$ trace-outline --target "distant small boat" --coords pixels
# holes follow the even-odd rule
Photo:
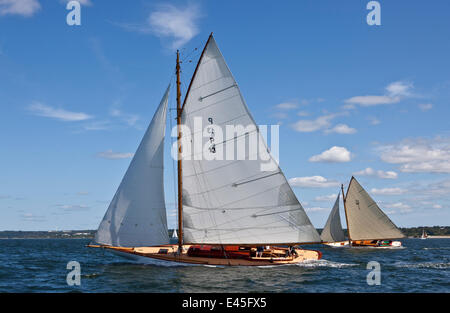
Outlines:
[[[421,239],[427,239],[428,237],[428,236],[424,229],[423,230],[422,234],[420,238]]]
[[[178,238],[177,231],[175,228],[172,234],[171,238]]]
[[[391,248],[398,248],[402,246],[402,243],[392,239],[404,238],[404,235],[381,209],[354,177],[352,177],[348,187],[346,196],[344,198],[344,204],[350,247]],[[343,186],[341,186],[342,192],[344,194]]]

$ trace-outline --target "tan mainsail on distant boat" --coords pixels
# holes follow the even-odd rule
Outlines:
[[[401,238],[405,237],[402,233],[396,226],[378,206],[375,202],[354,177],[352,177],[347,192],[344,202],[345,206],[348,230],[351,241],[362,240],[381,240]]]
[[[277,163],[271,155],[261,135],[256,137],[258,150],[255,156],[246,154],[244,159],[236,158],[236,152],[230,159],[231,149],[225,142],[233,142],[233,148],[252,134],[260,133],[245,104],[236,82],[232,76],[211,34],[201,55],[182,106],[181,102],[179,53],[177,52],[176,74],[177,78],[177,114],[178,144],[178,245],[169,245],[169,239],[165,211],[163,181],[163,158],[164,134],[168,97],[168,89],[100,225],[95,237],[96,245],[89,246],[104,248],[121,255],[142,261],[147,259],[198,264],[231,265],[276,265],[297,263],[307,260],[320,259],[322,253],[312,250],[279,247],[261,248],[268,245],[294,245],[302,243],[319,243],[321,239],[292,190]],[[195,121],[200,121],[206,126],[222,128],[227,126],[242,127],[247,131],[240,136],[235,135],[215,141],[212,132],[207,136],[193,134],[191,138],[189,133],[181,129],[184,125],[195,132]],[[182,147],[182,141],[202,147],[209,147],[201,159],[194,155],[182,157],[182,150],[189,151],[187,146]],[[214,158],[220,153],[224,158]]]
[[[346,241],[340,218],[339,208],[340,192],[338,196],[326,223],[322,231],[321,236],[322,241],[329,243],[337,242],[341,242]]]

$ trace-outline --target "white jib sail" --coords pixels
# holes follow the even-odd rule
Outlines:
[[[259,134],[259,130],[249,112],[238,87],[212,35],[206,46],[191,84],[182,113],[182,124],[193,130],[195,121],[201,121],[203,126],[210,125],[216,132],[223,130],[223,140],[218,140],[210,129],[200,135],[200,139],[194,134],[188,139],[181,142],[190,142],[204,149],[198,156],[193,150],[188,161],[185,155],[182,164],[183,234],[185,243],[245,244],[270,243],[297,243],[320,242],[320,237],[292,190],[280,168],[270,154],[262,136],[256,136],[259,150],[256,154],[246,145],[245,160],[237,158],[237,151],[240,144],[245,143],[251,135]],[[242,134],[225,138],[226,125],[231,126],[242,125],[247,131]],[[275,164],[270,170],[264,169],[264,164]],[[181,136],[189,136],[184,131]],[[182,146],[185,154],[187,146]],[[230,141],[234,150],[230,148]]]
[[[117,191],[113,198],[103,219],[100,224],[95,237],[95,241],[100,244],[125,247],[148,246],[168,244],[169,240],[164,196],[163,173],[164,142],[169,86],[166,91],[156,112],[129,166]]]
[[[345,202],[349,233],[349,237],[353,240],[389,239],[399,238],[403,238],[404,236],[401,232],[382,210],[378,206],[375,202],[354,177],[352,177],[348,189]]]
[[[339,207],[340,194],[338,194],[336,201],[329,216],[324,228],[321,234],[321,239],[325,242],[334,242],[345,241],[345,237],[340,218]]]

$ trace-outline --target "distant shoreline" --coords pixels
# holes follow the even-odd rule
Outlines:
[[[17,231],[7,230],[5,231],[0,231],[0,240],[11,239],[94,239],[96,230],[66,230],[34,231]],[[400,228],[406,238],[421,238],[423,230],[428,235],[427,239],[450,239],[450,226],[429,226],[425,227],[418,227]],[[173,233],[174,229],[168,229],[168,234],[170,238]],[[322,229],[320,228],[316,230],[321,233]],[[344,232],[347,236],[347,231],[345,228]]]

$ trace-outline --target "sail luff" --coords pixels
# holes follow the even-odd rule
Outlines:
[[[169,243],[165,203],[163,178],[164,150],[164,142],[168,97],[170,85],[169,85],[151,121],[110,204],[100,224],[95,236],[95,242],[104,245],[124,247],[149,246]]]
[[[183,225],[185,237],[184,243],[235,244],[321,242],[320,237],[301,206],[278,165],[271,155],[247,107],[237,84],[227,66],[212,36],[210,36],[198,64],[182,109],[182,123],[191,130],[195,128],[195,119],[199,120],[205,125],[221,127],[240,125],[251,129],[242,136],[236,136],[228,139],[234,146],[246,141],[250,133],[256,133],[258,146],[263,153],[268,156],[269,163],[273,162],[276,166],[269,171],[261,171],[261,160],[238,160],[216,159],[210,160],[196,159],[197,154],[190,154],[191,159],[183,159]],[[225,156],[227,151],[226,141],[214,140],[203,135],[200,147],[209,147],[208,158],[216,154]],[[188,143],[192,140],[188,135],[184,134]]]
[[[374,200],[370,196],[353,176],[348,187],[345,204],[347,209],[348,229],[351,229],[351,240],[373,240],[390,239],[403,238],[404,236],[394,223],[389,218],[378,206]]]

